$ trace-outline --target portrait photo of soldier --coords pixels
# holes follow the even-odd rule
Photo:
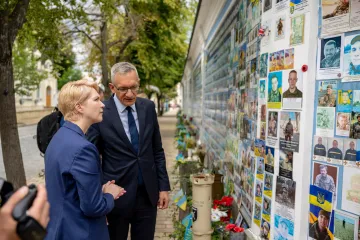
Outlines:
[[[327,147],[327,138],[324,138],[320,136],[315,136],[314,139],[314,155],[319,156],[326,157],[327,150],[326,145]]]
[[[292,70],[289,72],[288,79],[288,84],[289,84],[288,88],[283,94],[283,98],[302,98],[302,91],[298,88],[297,84],[298,80],[298,74],[296,70]],[[285,79],[284,82],[284,89],[286,89]]]
[[[314,185],[327,191],[332,192],[334,197],[336,197],[336,183],[338,171],[338,168],[333,166],[318,163],[314,162],[313,169],[313,185]]]
[[[275,201],[280,204],[292,209],[294,209],[295,205],[295,192],[296,184],[293,180],[278,176],[277,179],[276,188],[276,192]]]
[[[338,139],[330,138],[328,140],[328,150],[327,157],[329,158],[341,160],[343,159],[343,139],[337,138]]]
[[[337,134],[335,135],[344,136],[348,137],[350,134],[350,113],[338,112],[337,115],[336,133]]]
[[[329,81],[321,81],[320,83],[318,97],[318,106],[325,107],[336,107],[336,103],[337,91],[335,88],[336,88],[336,81],[335,84],[330,84]]]
[[[321,209],[318,214],[317,219],[314,223],[311,224],[310,222],[309,227],[309,237],[310,237],[317,240],[329,240],[331,239],[328,232],[328,228],[330,220],[330,212],[324,211],[326,210]]]
[[[271,78],[270,78],[269,79],[268,97],[268,102],[281,102],[281,80],[280,78],[279,80],[277,75],[271,75]],[[280,84],[279,86],[279,82],[280,80]],[[270,76],[269,74],[269,78]]]
[[[336,37],[321,39],[321,54],[320,69],[333,68],[340,68],[341,45],[341,44],[341,36]]]
[[[268,137],[277,137],[278,119],[278,112],[271,112],[269,110],[268,115]]]
[[[352,119],[352,124],[350,133],[350,137],[354,139],[360,139],[360,113],[357,113],[353,112],[352,114],[353,118],[352,116],[353,121]]]
[[[269,240],[270,236],[270,224],[263,219],[262,221],[261,228],[260,237],[265,240]]]
[[[357,159],[356,141],[351,139],[344,139],[344,149],[346,149],[345,153],[344,160],[352,161],[356,161],[357,160],[356,157]]]
[[[348,33],[345,37],[344,52],[344,68],[345,76],[353,76],[360,75],[360,36],[357,31],[349,34]]]

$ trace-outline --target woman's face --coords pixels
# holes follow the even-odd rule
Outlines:
[[[355,42],[352,46],[351,44],[351,62],[356,66],[360,65],[360,41]]]
[[[91,91],[90,96],[82,105],[81,103],[83,110],[83,118],[84,118],[88,119],[91,124],[101,122],[103,118],[103,113],[104,105],[100,100],[100,96],[96,90],[92,88]]]

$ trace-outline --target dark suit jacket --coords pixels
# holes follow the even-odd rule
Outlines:
[[[86,139],[84,134],[78,126],[70,122],[66,121],[52,139],[45,153],[45,173],[46,187],[48,194],[48,198],[50,205],[50,222],[47,229],[48,233],[46,239],[50,240],[91,239],[95,240],[102,239],[109,239],[105,216],[114,208],[114,200],[111,194],[105,194],[102,192],[100,159],[99,154],[95,146]]]
[[[170,186],[166,166],[166,161],[162,145],[160,131],[154,104],[152,101],[138,97],[135,104],[138,117],[139,127],[139,153],[136,153],[126,134],[114,101],[113,97],[104,102],[105,105],[103,117],[103,121],[92,126],[87,133],[88,139],[97,146],[102,156],[103,183],[114,179],[118,185],[124,188],[127,192],[115,202],[115,207],[113,213],[123,215],[127,213],[134,205],[136,196],[138,182],[137,178],[138,174],[138,164],[140,164],[143,180],[152,205],[156,207],[159,196],[159,191],[170,191]]]

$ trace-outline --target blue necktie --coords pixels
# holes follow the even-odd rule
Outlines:
[[[137,130],[136,123],[134,117],[132,113],[132,108],[129,106],[125,108],[128,112],[128,124],[131,140],[132,145],[136,153],[138,153],[139,149],[139,135]],[[143,184],[143,180],[141,171],[140,166],[139,164],[138,166],[139,170],[138,179],[138,184],[141,185]]]

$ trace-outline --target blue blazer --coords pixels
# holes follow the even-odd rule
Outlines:
[[[109,239],[105,216],[114,208],[114,200],[111,194],[106,194],[102,193],[101,172],[99,154],[95,146],[86,139],[84,134],[80,128],[73,123],[66,121],[64,124],[53,137],[45,153],[45,173],[46,187],[48,194],[48,198],[50,205],[50,221],[47,229],[48,233],[46,239],[51,240],[79,240],[83,239],[90,240]]]
[[[113,96],[110,99],[104,102],[105,105],[103,117],[103,121],[92,125],[87,133],[88,139],[97,146],[102,156],[103,183],[111,180],[115,180],[116,184],[124,188],[127,192],[115,202],[115,206],[112,214],[116,214],[124,217],[134,205],[136,196],[138,182],[137,177],[139,171],[138,164],[140,165],[143,179],[150,200],[153,206],[156,206],[159,198],[159,191],[170,191],[170,186],[166,166],[166,161],[164,151],[162,145],[158,121],[154,103],[150,100],[138,97],[135,104],[137,112],[139,125],[139,152],[137,153],[134,149],[126,134],[114,101]]]

